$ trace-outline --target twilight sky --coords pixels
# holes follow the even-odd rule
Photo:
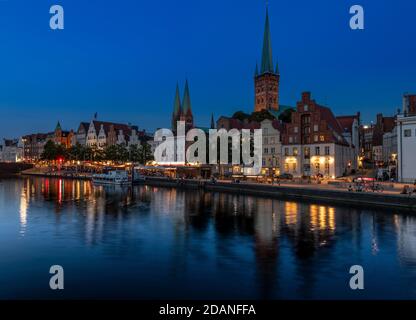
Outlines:
[[[220,114],[231,115],[235,110],[253,111],[253,76],[256,60],[260,63],[265,13],[265,0],[161,0],[155,1],[133,0],[104,1],[100,0],[21,0],[0,0],[0,137],[16,137],[27,133],[52,131],[59,119],[64,129],[76,129],[80,121],[90,121],[94,113],[98,111],[98,119],[105,121],[130,122],[151,131],[158,127],[169,127],[176,84],[180,85],[182,95],[185,79],[188,78],[195,124],[208,127],[211,113],[217,118]],[[309,90],[317,101],[332,108],[336,116],[361,111],[364,121],[372,121],[377,111],[390,115],[401,105],[401,95],[405,92],[416,92],[416,25],[415,21],[416,0],[356,0],[298,0],[286,1],[269,0],[269,9],[274,63],[278,59],[281,73],[280,100],[282,104],[295,105],[302,91]],[[360,3],[365,9],[365,31],[352,31],[349,27],[349,6]],[[63,5],[65,12],[65,30],[55,32],[49,28],[49,7],[54,4]]]

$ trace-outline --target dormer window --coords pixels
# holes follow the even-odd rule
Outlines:
[[[308,110],[308,105],[305,104],[304,107],[304,111],[307,112]]]

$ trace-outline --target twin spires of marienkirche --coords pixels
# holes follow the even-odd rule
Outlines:
[[[185,121],[188,128],[193,126],[193,119],[189,89],[188,81],[186,79],[183,98],[181,103],[179,86],[177,83],[174,101],[174,105],[172,117],[172,129],[176,130],[177,121]]]

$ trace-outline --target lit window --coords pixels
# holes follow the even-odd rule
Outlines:
[[[322,143],[323,141],[324,143],[325,139],[324,135],[320,135],[320,136],[319,138]]]

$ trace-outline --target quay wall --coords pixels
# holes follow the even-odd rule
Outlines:
[[[332,190],[321,188],[303,188],[300,186],[282,186],[239,182],[241,183],[223,182],[218,181],[214,183],[209,181],[201,180],[179,180],[160,177],[146,177],[144,184],[152,186],[163,187],[179,188],[191,190],[203,190],[215,192],[227,192],[231,193],[289,200],[303,201],[354,206],[403,210],[416,212],[416,196],[371,192],[351,192],[344,190]],[[58,177],[49,175],[42,174],[33,170],[27,170],[22,174],[52,177]],[[90,179],[90,177],[61,177],[63,178]]]
[[[15,175],[20,173],[25,170],[32,168],[33,168],[33,164],[23,163],[12,163],[0,162],[0,177],[6,177]]]
[[[201,189],[216,192],[227,192],[240,194],[267,197],[290,200],[295,200],[345,205],[373,207],[376,208],[385,208],[401,210],[408,210],[416,212],[416,196],[393,194],[366,192],[351,192],[343,190],[334,190],[306,188],[302,188],[298,186],[289,187],[285,186],[269,185],[249,183],[242,183],[218,182],[214,183],[206,181],[186,180],[179,182],[162,178],[157,178],[151,177],[146,179],[145,184],[149,185],[190,189]]]

